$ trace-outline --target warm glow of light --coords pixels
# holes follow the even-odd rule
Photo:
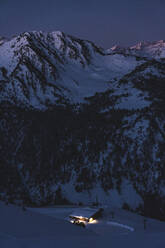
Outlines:
[[[95,219],[91,218],[89,220],[90,223],[94,221],[93,220]]]
[[[92,220],[94,221],[90,221],[89,224],[97,224],[99,222],[96,220]]]
[[[81,216],[73,216],[76,218],[83,219],[85,217]]]

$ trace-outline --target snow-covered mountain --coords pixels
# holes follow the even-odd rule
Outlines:
[[[39,109],[44,108],[49,104],[63,104],[68,102],[73,103],[82,102],[85,97],[92,96],[97,92],[101,92],[105,91],[111,87],[109,80],[120,79],[124,75],[130,72],[144,61],[137,61],[136,56],[128,56],[126,59],[124,55],[113,54],[115,55],[107,55],[103,49],[99,48],[91,42],[81,40],[58,31],[50,33],[36,32],[24,33],[4,43],[0,48],[0,55],[1,89],[1,101],[7,100],[16,103],[34,107]]]
[[[141,42],[137,44],[134,46],[128,47],[124,47],[116,45],[106,51],[109,53],[123,53],[129,55],[133,55],[143,57],[156,59],[158,60],[165,57],[165,40],[159,40],[161,41],[151,42]]]
[[[61,203],[66,202],[95,204],[99,202],[120,207],[125,207],[140,211],[153,217],[165,218],[164,206],[165,202],[165,173],[164,169],[165,159],[164,153],[165,141],[165,116],[164,112],[165,96],[165,50],[164,41],[149,43],[141,43],[131,48],[121,48],[117,46],[107,50],[97,47],[94,43],[76,38],[58,31],[50,33],[38,32],[26,32],[10,40],[3,41],[0,47],[0,102],[1,106],[0,129],[0,181],[1,198],[16,201],[22,200],[28,204],[38,204]]]

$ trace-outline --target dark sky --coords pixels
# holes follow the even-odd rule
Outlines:
[[[0,0],[0,36],[6,36],[10,37],[15,34],[18,34],[25,31],[38,30],[50,31],[55,30],[59,30],[76,36],[82,38],[94,41],[97,44],[107,48],[111,47],[115,44],[126,45],[132,45],[140,41],[153,41],[163,39],[165,39],[165,0],[25,0]]]

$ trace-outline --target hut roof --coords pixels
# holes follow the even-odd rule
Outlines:
[[[80,218],[78,217],[88,218],[88,219],[90,218],[97,213],[100,209],[96,208],[98,209],[86,208],[82,208],[80,209],[75,209],[70,215],[70,217],[75,217]]]

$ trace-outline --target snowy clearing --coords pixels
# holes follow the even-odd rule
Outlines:
[[[165,236],[164,238],[165,223],[150,219],[147,219],[147,228],[144,232],[143,223],[143,217],[120,209],[105,209],[105,212],[102,218],[92,223],[87,225],[87,228],[83,228],[69,223],[66,219],[68,215],[76,207],[68,206],[28,209],[24,212],[22,208],[11,205],[6,206],[6,205],[0,202],[0,248],[63,248],[67,247],[76,248],[86,248],[90,247],[101,248],[99,247],[108,248],[124,248],[122,247],[131,248],[165,248]],[[113,220],[111,214],[113,210],[114,215]]]

